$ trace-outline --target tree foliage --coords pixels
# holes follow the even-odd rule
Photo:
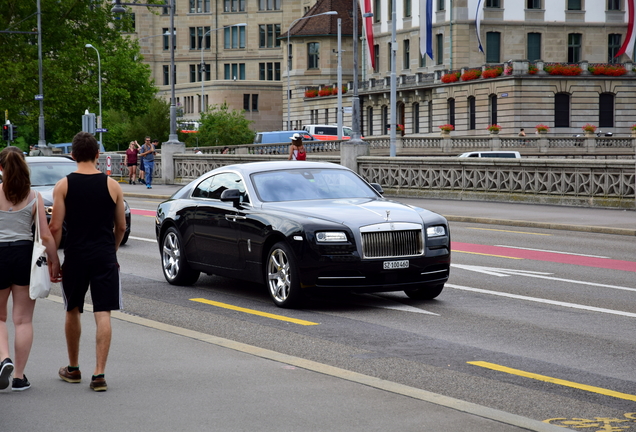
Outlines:
[[[119,111],[124,116],[140,116],[148,111],[148,105],[156,92],[149,67],[141,62],[138,43],[125,35],[121,30],[130,30],[127,20],[116,21],[110,11],[111,1],[89,0],[41,0],[44,113],[47,142],[68,142],[81,128],[81,115],[87,110],[98,115],[98,62],[96,50],[84,46],[90,43],[99,51],[101,62],[102,96],[102,111]],[[28,142],[37,142],[38,132],[39,102],[34,100],[34,96],[40,93],[38,81],[38,48],[36,35],[0,33],[0,83],[0,109],[8,110],[11,121],[19,126]],[[25,31],[37,31],[36,1],[0,0],[0,30]],[[109,129],[115,127],[104,120],[102,126]],[[109,135],[104,133],[104,140],[108,148]]]
[[[206,112],[202,113],[199,131],[199,146],[220,146],[253,143],[254,133],[249,127],[252,122],[244,117],[244,112],[236,110],[230,110],[226,103],[219,106],[214,106]]]

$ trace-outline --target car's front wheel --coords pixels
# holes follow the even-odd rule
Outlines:
[[[421,300],[428,300],[433,299],[440,295],[444,287],[444,284],[439,284],[437,285],[424,285],[419,288],[404,291],[409,298]]]
[[[279,242],[271,248],[267,258],[265,274],[266,283],[271,297],[275,304],[280,307],[287,308],[293,307],[298,305],[302,299],[298,274],[298,270],[293,253],[287,244]]]
[[[163,273],[165,278],[170,284],[177,285],[192,285],[199,279],[200,272],[191,269],[186,260],[183,251],[183,244],[181,236],[174,227],[170,227],[163,236],[161,244],[162,246],[162,253],[161,251]]]

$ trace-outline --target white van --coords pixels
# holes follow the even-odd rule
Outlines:
[[[475,151],[473,152],[467,152],[459,155],[460,158],[474,157],[479,158],[521,158],[520,152],[514,151]]]
[[[337,140],[338,136],[337,125],[306,125],[302,128],[316,139],[321,140]],[[352,129],[347,126],[343,126],[342,131],[342,139],[349,139],[352,135]]]

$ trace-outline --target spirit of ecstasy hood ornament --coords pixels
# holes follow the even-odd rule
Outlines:
[[[390,211],[388,210],[386,210],[386,216],[385,220],[388,221],[390,220]]]

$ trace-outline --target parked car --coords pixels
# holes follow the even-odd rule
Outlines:
[[[468,152],[458,155],[462,158],[468,157],[485,158],[521,158],[520,153],[516,151],[477,151],[473,152]]]
[[[312,135],[315,139],[322,140],[337,140],[338,136],[337,125],[305,125],[303,128],[306,132]],[[350,139],[353,134],[352,129],[346,126],[343,126],[342,131],[342,139]]]
[[[304,141],[313,141],[315,138],[303,130],[291,130],[289,131],[283,131],[261,132],[257,133],[254,140],[254,144],[265,144],[286,143],[290,143],[292,136],[296,133],[301,134]]]
[[[354,172],[342,166],[330,163],[285,161],[281,162],[259,162],[225,166],[209,172],[194,180],[158,206],[156,217],[156,232],[164,277],[172,285],[191,285],[197,281],[201,272],[265,284],[274,303],[281,307],[295,307],[309,292],[367,292],[404,291],[411,298],[430,299],[439,296],[449,276],[450,260],[450,233],[446,218],[427,210],[384,199],[379,185],[370,185]]]
[[[25,158],[30,170],[30,178],[32,188],[38,191],[42,196],[48,222],[50,222],[53,206],[53,188],[58,181],[78,168],[75,161],[69,157],[61,156],[37,156]],[[122,245],[126,243],[129,237],[131,228],[131,212],[128,203],[124,200],[126,224],[126,231],[121,243]],[[61,245],[63,245],[66,233],[66,229],[64,225]]]

